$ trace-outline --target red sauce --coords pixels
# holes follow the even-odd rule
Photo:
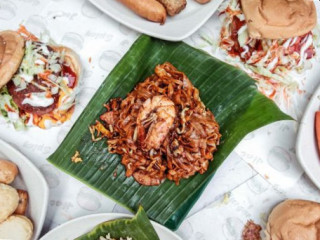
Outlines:
[[[230,49],[230,54],[238,56],[243,49],[240,46],[238,40],[238,31],[241,27],[245,25],[245,21],[239,21],[241,20],[237,17],[233,17],[233,20],[231,24],[231,39],[233,40],[234,44],[231,50]]]
[[[305,39],[309,33],[302,36],[298,37],[295,43],[296,44],[294,44],[288,48],[288,53],[291,54],[295,52],[300,53],[302,47],[305,42],[305,41],[302,40]],[[315,54],[315,50],[312,44],[308,49],[305,50],[305,53],[307,57],[307,59],[311,59]]]
[[[77,82],[77,77],[76,75],[71,68],[71,67],[64,65],[63,64],[62,75],[63,76],[68,78],[68,87],[73,88],[74,88]]]

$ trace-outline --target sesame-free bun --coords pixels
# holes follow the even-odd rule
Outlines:
[[[286,200],[275,207],[272,211],[270,215],[268,220],[266,234],[267,232],[267,240],[320,240],[320,204],[315,202],[302,200]]]
[[[29,240],[32,238],[33,232],[33,225],[31,221],[27,217],[19,215],[12,215],[5,221],[1,223],[0,224],[0,239],[21,240]]]
[[[259,39],[263,38],[270,39],[285,39],[297,36],[300,36],[307,33],[314,28],[317,22],[317,17],[315,5],[312,0],[241,0],[241,4],[246,20],[250,37]]]
[[[0,32],[0,89],[9,82],[17,71],[20,65],[24,55],[25,51],[24,46],[25,48],[25,42],[22,36],[17,33],[18,32],[7,30],[9,31],[4,31]]]
[[[10,186],[5,184],[1,184],[0,182],[0,223],[6,220],[10,215],[14,213],[14,212],[18,206],[19,202],[19,196],[17,190]],[[1,236],[0,238],[1,240]]]

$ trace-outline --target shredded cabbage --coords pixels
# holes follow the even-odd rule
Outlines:
[[[24,130],[25,128],[25,117],[20,117],[19,110],[17,106],[14,102],[6,87],[3,87],[0,91],[0,114],[8,123],[12,123],[17,130]]]

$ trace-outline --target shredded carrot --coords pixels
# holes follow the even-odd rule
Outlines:
[[[275,89],[273,91],[269,96],[270,99],[273,99],[275,97],[276,93],[277,93]]]
[[[23,36],[25,40],[39,41],[39,39],[34,35],[28,31],[24,25],[20,24],[20,26],[18,30],[17,31],[19,34]]]
[[[49,70],[45,70],[44,72],[38,74],[38,77],[44,80],[50,81],[51,82],[50,78],[49,77],[52,73],[53,72]]]
[[[52,96],[51,92],[47,91],[46,94],[46,98],[52,98]]]
[[[39,59],[45,63],[48,63],[48,60],[46,58],[42,57]]]
[[[16,111],[9,106],[10,105],[5,104],[5,107],[8,112],[14,112]]]

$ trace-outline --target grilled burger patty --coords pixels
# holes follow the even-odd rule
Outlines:
[[[8,90],[14,101],[20,109],[28,113],[35,114],[40,116],[51,112],[56,108],[57,103],[59,99],[59,94],[55,94],[51,96],[54,100],[53,104],[50,105],[46,107],[36,107],[29,104],[23,104],[23,101],[27,98],[29,94],[34,93],[36,93],[45,92],[36,86],[32,84],[28,84],[26,88],[20,91],[17,91],[18,88],[15,85],[13,81],[10,81],[7,85]],[[43,81],[37,78],[33,81],[37,83],[37,84],[42,85]]]

